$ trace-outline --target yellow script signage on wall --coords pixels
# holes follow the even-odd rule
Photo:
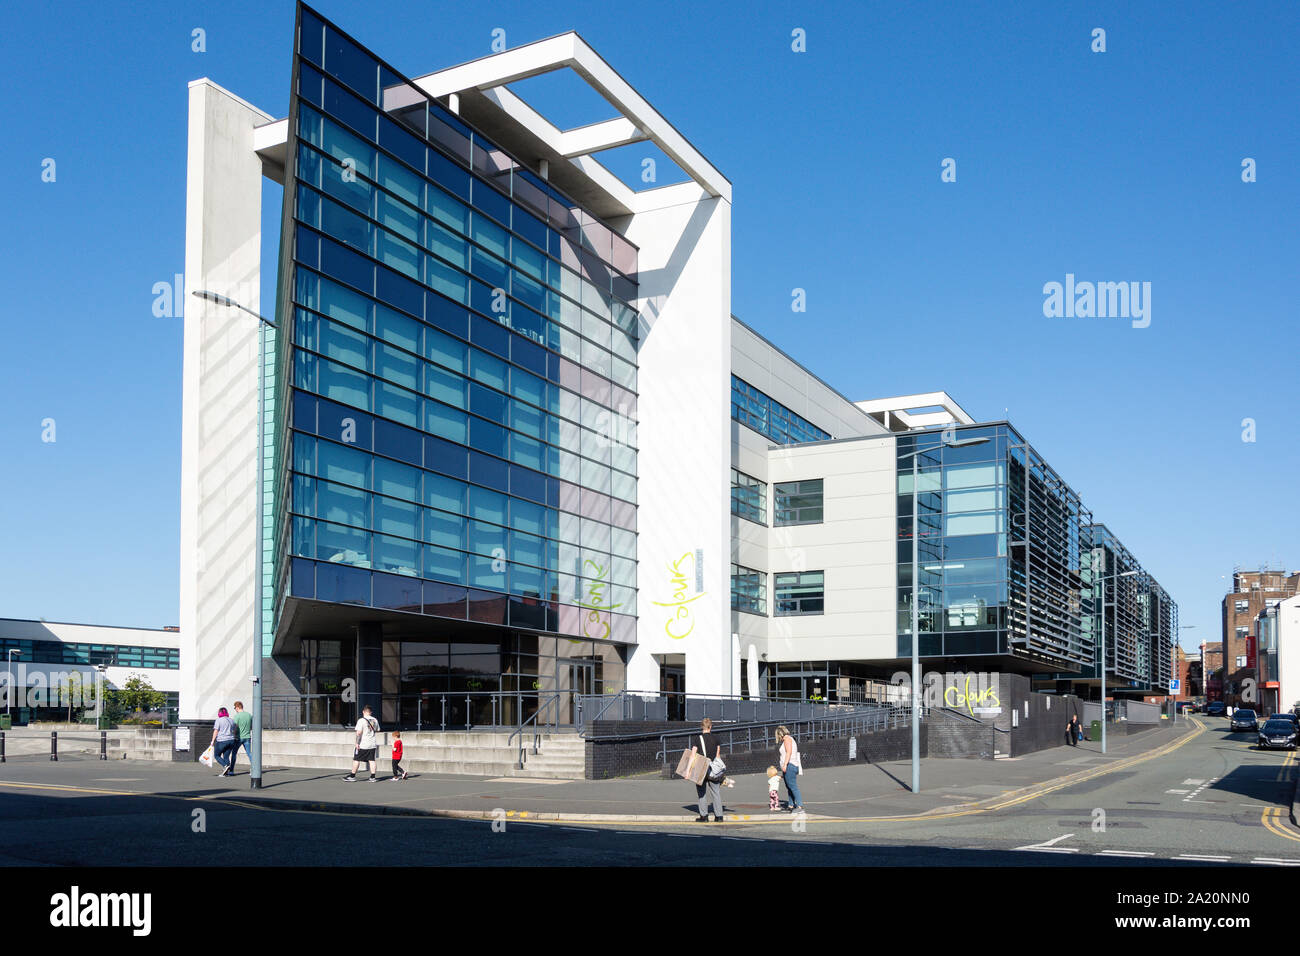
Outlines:
[[[992,687],[972,693],[970,676],[966,676],[964,685],[964,689],[956,685],[947,687],[944,691],[943,697],[945,705],[952,707],[960,707],[964,705],[970,714],[974,717],[974,707],[979,706],[983,708],[991,706],[1001,709],[1001,703]]]
[[[651,602],[657,606],[669,609],[669,615],[664,624],[665,633],[671,638],[678,640],[686,638],[693,630],[696,622],[691,603],[706,595],[702,585],[702,551],[692,552],[688,551],[666,565],[670,600]]]
[[[583,627],[583,632],[586,637],[593,639],[606,639],[610,633],[610,624],[608,612],[622,606],[621,604],[606,604],[604,591],[608,584],[604,579],[609,569],[588,559],[584,563],[584,570],[590,569],[594,576],[594,580],[588,579],[586,599],[577,605],[588,610]]]

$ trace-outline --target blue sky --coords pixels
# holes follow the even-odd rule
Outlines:
[[[1009,418],[1180,602],[1187,645],[1219,637],[1219,602],[1234,565],[1300,566],[1295,335],[1300,79],[1293,55],[1300,17],[1295,3],[844,4],[470,4],[320,0],[319,9],[404,72],[417,74],[485,55],[498,27],[510,47],[576,28],[734,183],[733,311],[851,399],[945,389],[979,419]],[[136,2],[126,14],[89,1],[9,8],[0,35],[6,83],[0,155],[10,239],[1,262],[0,388],[0,616],[151,626],[176,624],[182,324],[152,315],[152,286],[183,270],[186,82],[204,75],[279,116],[287,111],[293,4]],[[1136,330],[1126,319],[1044,318],[1042,286],[1070,273],[1081,280],[1151,282],[1151,326]],[[539,106],[584,123],[600,106],[538,83]],[[791,313],[792,289],[806,289],[808,313]],[[944,158],[957,160],[957,182],[940,182]],[[1242,183],[1241,161],[1256,160],[1258,182]],[[793,29],[806,30],[807,53],[790,50]],[[206,31],[206,53],[191,51],[193,28]],[[41,182],[44,158],[56,160],[56,182]],[[1096,27],[1106,29],[1106,53],[1091,52]],[[1256,442],[1242,442],[1244,418],[1256,421]],[[55,419],[55,443],[40,440],[45,418]]]

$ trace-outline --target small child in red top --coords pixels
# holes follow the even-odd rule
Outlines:
[[[409,774],[399,766],[403,756],[403,744],[401,740],[400,732],[393,732],[392,759],[393,776],[391,779],[395,781],[405,780]]]

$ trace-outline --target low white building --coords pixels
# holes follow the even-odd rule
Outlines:
[[[179,630],[175,628],[137,628],[0,618],[0,704],[16,726],[34,719],[54,719],[67,713],[68,699],[59,692],[74,694],[73,706],[78,705],[81,686],[90,694],[96,683],[101,665],[106,690],[121,689],[132,675],[142,675],[154,689],[167,694],[169,708],[174,712],[179,688]]]

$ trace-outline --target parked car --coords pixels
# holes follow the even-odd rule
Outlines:
[[[1269,716],[1268,723],[1277,720],[1285,720],[1291,722],[1300,735],[1300,716],[1289,712],[1283,712]]]
[[[1297,738],[1300,734],[1295,721],[1287,719],[1283,716],[1279,715],[1270,718],[1259,728],[1258,733],[1257,745],[1259,749],[1296,749],[1297,743]]]
[[[1207,704],[1205,710],[1206,716],[1224,716],[1226,713],[1226,704],[1221,701],[1214,701]]]
[[[1258,730],[1259,726],[1257,714],[1253,709],[1245,708],[1239,708],[1234,711],[1231,719],[1230,726],[1230,731],[1245,731]]]

